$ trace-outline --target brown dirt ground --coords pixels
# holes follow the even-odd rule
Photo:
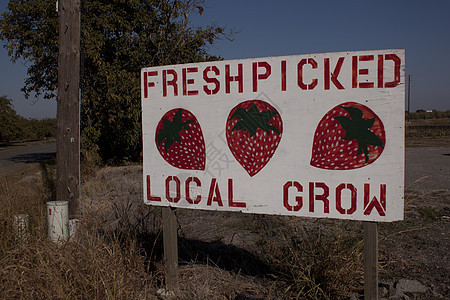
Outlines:
[[[297,261],[308,268],[308,259],[317,263],[336,252],[337,257],[342,254],[335,244],[351,241],[358,248],[359,254],[353,257],[343,255],[341,259],[355,259],[354,263],[337,264],[330,268],[342,268],[335,271],[342,273],[352,273],[351,286],[345,287],[347,295],[353,293],[354,297],[362,297],[363,289],[361,248],[363,234],[361,222],[336,220],[257,215],[226,212],[214,212],[198,210],[176,209],[178,224],[180,268],[180,298],[251,299],[276,299],[293,297],[286,290],[292,282],[284,277],[277,264],[284,259],[280,254],[283,245],[289,245],[292,237],[298,238],[302,241],[300,254],[306,257]],[[439,299],[450,298],[450,267],[448,253],[450,246],[449,234],[450,204],[450,190],[440,190],[429,193],[407,190],[405,197],[405,221],[379,224],[379,277],[381,282],[390,282],[394,284],[400,279],[414,279],[427,287],[427,293],[407,294],[412,299]],[[141,201],[142,181],[141,166],[130,166],[102,169],[85,184],[85,201],[102,202],[105,198],[114,203],[128,207],[131,202],[136,204],[128,213],[139,215],[148,210],[155,215],[160,216],[160,207],[145,207]],[[153,219],[153,229],[157,230],[161,220],[157,217]],[[341,284],[339,280],[329,274],[328,280]],[[318,296],[318,298],[335,298],[333,294],[326,296]]]

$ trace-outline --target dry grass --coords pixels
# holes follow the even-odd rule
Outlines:
[[[282,236],[281,242],[277,242],[274,238],[267,237],[259,242],[262,246],[261,253],[270,263],[276,271],[275,278],[279,280],[284,290],[282,294],[301,299],[347,299],[351,291],[357,291],[361,286],[363,274],[362,251],[362,228],[360,222],[351,222],[339,220],[320,220],[279,217],[289,223],[284,227],[278,227],[280,232],[274,236]],[[280,224],[280,220],[269,220],[271,222]],[[267,219],[273,219],[269,215]]]
[[[0,268],[0,298],[61,299],[149,299],[157,297],[157,290],[164,285],[164,261],[162,255],[160,229],[161,218],[159,209],[145,206],[142,201],[142,176],[140,166],[97,169],[83,184],[82,195],[82,219],[77,235],[62,245],[53,244],[47,238],[45,202],[53,199],[54,179],[54,168],[52,164],[45,163],[15,177],[2,177],[0,199],[3,209],[0,214],[1,233]],[[179,286],[175,294],[177,299],[275,299],[296,297],[314,299],[345,298],[353,285],[357,283],[360,273],[360,249],[358,239],[346,240],[340,236],[331,240],[336,231],[320,230],[322,223],[285,217],[248,215],[199,211],[177,210],[180,225],[179,240],[180,253]],[[12,216],[19,213],[30,215],[29,233],[25,240],[18,239],[13,227]],[[205,231],[213,218],[222,231]],[[304,226],[315,227],[318,231],[304,232]],[[191,231],[187,225],[183,228],[182,223],[189,223],[197,229]],[[347,276],[339,276],[344,268]],[[342,225],[332,224],[338,228]]]
[[[52,199],[51,184],[55,169],[44,163],[39,169],[33,168],[14,178],[1,177],[0,202],[2,206],[0,214],[0,299],[148,299],[155,293],[154,281],[156,276],[146,270],[142,250],[135,240],[129,239],[123,248],[123,242],[111,232],[108,239],[98,235],[98,228],[91,223],[83,222],[77,235],[62,245],[55,244],[47,239],[45,202]],[[14,214],[29,214],[29,233],[23,238],[18,238],[13,227],[13,218]]]
[[[124,249],[117,243],[108,243],[90,236],[68,242],[60,247],[50,242],[46,239],[33,237],[28,239],[25,243],[20,243],[2,254],[0,277],[2,281],[2,286],[0,292],[2,299],[26,298],[31,299],[64,299],[68,298],[79,299],[139,299],[146,298],[151,286],[151,280],[146,280],[147,275],[144,271],[141,257],[135,253],[139,250],[135,247]]]
[[[238,273],[226,271],[216,265],[200,265],[192,263],[180,266],[180,279],[179,290],[176,296],[181,299],[234,299],[238,298],[245,299],[268,299],[272,298],[271,293],[271,284],[261,279],[248,277]]]
[[[95,170],[82,185],[82,219],[78,234],[62,245],[57,245],[47,240],[45,202],[53,199],[54,179],[54,165],[43,164],[13,177],[1,178],[0,202],[3,208],[0,213],[0,299],[155,299],[160,295],[157,291],[164,286],[164,259],[162,254],[160,209],[144,205],[142,199],[142,170],[140,166],[110,167]],[[352,292],[361,295],[363,286],[362,243],[363,230],[360,222],[322,219],[316,219],[179,209],[175,211],[179,224],[179,285],[174,295],[178,299],[347,299]],[[445,255],[449,240],[442,240],[442,233],[448,232],[448,222],[444,218],[448,213],[448,191],[425,194],[409,191],[406,200],[406,221],[380,225],[380,265],[382,278],[397,278],[406,274],[416,274],[418,266],[429,272],[428,281],[443,268],[428,255],[433,252],[436,257]],[[29,232],[25,240],[18,238],[13,226],[13,216],[20,213],[30,214]],[[412,253],[421,253],[421,258],[406,258],[400,253],[408,253],[409,246]],[[424,269],[425,258],[437,266]],[[440,285],[445,296],[445,283]],[[436,206],[426,205],[432,200]],[[435,244],[425,246],[430,241]]]

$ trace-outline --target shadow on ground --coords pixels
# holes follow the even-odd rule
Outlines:
[[[248,276],[266,276],[277,272],[263,261],[248,251],[244,249],[218,241],[208,242],[180,237],[178,239],[178,256],[180,265],[195,263],[194,264],[212,265],[216,266],[224,270]],[[150,269],[154,268],[154,263],[158,264],[164,259],[162,235],[157,236],[153,234],[145,234],[138,237],[145,251],[147,258],[147,265]]]
[[[32,153],[17,155],[11,158],[10,160],[16,163],[26,163],[24,164],[38,163],[53,159],[57,156],[55,152],[51,152],[49,153]]]
[[[18,147],[23,146],[19,144],[9,143],[0,143],[0,149],[5,148],[14,147]]]
[[[204,242],[204,241],[181,238],[179,240],[179,255],[180,261],[190,262],[204,264],[212,264],[222,269],[238,273],[243,275],[254,276],[273,274],[274,270],[267,264],[247,250],[219,241],[209,242]]]
[[[39,163],[41,171],[43,181],[44,185],[48,188],[49,191],[51,191],[51,195],[49,201],[56,201],[56,181],[55,174],[51,171],[55,169],[56,165],[56,155],[54,154],[47,158],[42,158]],[[43,153],[46,154],[48,153]]]

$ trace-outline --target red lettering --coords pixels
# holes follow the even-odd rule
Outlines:
[[[207,205],[211,206],[213,201],[217,202],[219,206],[223,206],[223,205],[218,184],[216,178],[212,178],[209,193],[207,203]]]
[[[333,72],[330,74],[330,63],[329,58],[325,58],[324,61],[324,74],[325,90],[329,90],[330,88],[330,79],[336,87],[338,89],[344,89],[343,85],[338,81],[338,77],[342,66],[344,61],[344,57],[340,57],[335,67]]]
[[[237,81],[238,83],[238,92],[241,93],[243,92],[243,66],[242,64],[238,64],[238,75],[234,76],[231,76],[230,73],[230,65],[225,65],[225,87],[226,93],[230,94],[230,85],[231,81]]]
[[[397,55],[393,54],[386,54],[385,57],[386,60],[392,60],[394,63],[394,80],[390,82],[386,82],[385,85],[386,88],[392,88],[396,86],[400,83],[400,72],[401,60]]]
[[[147,200],[150,201],[161,201],[161,197],[151,196],[151,188],[150,179],[150,175],[147,175],[146,179],[147,187]]]
[[[192,67],[190,68],[184,68],[182,69],[183,79],[183,94],[184,96],[189,95],[189,96],[194,95],[198,95],[198,90],[188,90],[188,85],[193,84],[194,84],[194,79],[188,79],[187,76],[188,73],[194,73],[198,72],[198,68],[196,67]]]
[[[171,176],[167,177],[165,182],[166,192],[166,198],[169,202],[173,202],[176,203],[181,199],[180,184],[180,180],[175,176]],[[170,182],[173,181],[174,181],[176,186],[176,195],[173,199],[171,196],[170,189]]]
[[[363,62],[369,61],[373,61],[375,56],[371,55],[366,55],[364,56],[353,56],[352,59],[352,88],[357,88],[358,86],[358,75],[368,75],[369,73],[369,69],[358,69],[358,61]],[[359,84],[359,88],[371,88],[375,87],[373,82],[362,82],[360,83]]]
[[[380,187],[380,198],[379,202],[378,199],[374,196],[371,201],[370,198],[370,184],[364,184],[364,215],[370,215],[371,211],[375,208],[380,216],[385,216],[386,206],[386,184],[381,184]]]
[[[206,83],[212,83],[215,85],[214,89],[211,90],[207,85],[204,85],[203,88],[206,94],[210,95],[219,93],[220,87],[220,83],[218,79],[214,78],[208,77],[208,72],[213,71],[216,76],[220,74],[220,73],[219,69],[215,66],[209,66],[203,70],[203,79],[204,79]]]
[[[246,207],[246,203],[244,202],[234,202],[233,199],[233,182],[231,178],[229,178],[228,181],[228,201],[229,207]]]
[[[200,180],[196,177],[188,177],[185,183],[185,187],[186,199],[188,203],[192,204],[196,204],[200,203],[201,199],[201,195],[197,195],[194,201],[190,198],[190,184],[191,182],[195,182],[197,187],[200,187],[201,185],[201,184]]]
[[[281,62],[281,89],[282,91],[286,91],[287,86],[286,77],[286,61],[284,60],[282,61]]]
[[[383,88],[383,78],[384,74],[383,70],[384,64],[383,55],[378,55],[378,59],[377,74],[377,87],[379,88]]]
[[[177,74],[175,70],[171,69],[167,69],[169,70],[163,70],[163,97],[167,97],[167,86],[169,85],[173,86],[174,92],[174,96],[178,96],[178,95]],[[167,78],[167,74],[173,75],[172,76],[172,80],[168,81]]]
[[[253,74],[252,72],[253,79],[253,92],[257,92],[257,81],[267,79],[271,74],[271,65],[266,62],[254,62],[252,65]],[[265,72],[261,74],[258,74],[258,68],[264,68],[265,70]]]
[[[285,208],[289,211],[299,211],[302,207],[303,203],[302,198],[301,196],[295,196],[295,199],[297,203],[294,207],[289,204],[289,188],[294,187],[296,188],[298,192],[303,192],[303,188],[301,184],[296,181],[287,181],[283,187],[283,204]]]
[[[148,98],[148,88],[150,87],[154,87],[155,85],[155,83],[154,82],[150,82],[148,79],[149,76],[157,76],[158,74],[158,72],[156,71],[151,71],[149,72],[144,72],[144,98]]]
[[[303,78],[303,67],[306,63],[307,64],[311,65],[312,69],[316,69],[318,65],[317,66],[317,62],[314,59],[310,58],[307,59],[309,60],[303,59],[299,62],[297,66],[298,76],[297,80],[298,82],[298,86],[303,90],[310,90],[314,89],[317,85],[318,84],[318,80],[317,79],[313,79],[311,83],[307,84],[304,83]]]
[[[309,185],[309,212],[314,212],[314,201],[317,200],[323,201],[324,205],[324,213],[329,213],[329,202],[328,198],[329,194],[329,189],[327,185],[325,183],[319,182],[313,183],[315,182],[310,182]],[[323,194],[319,195],[315,195],[315,188],[320,188],[323,190]]]
[[[336,209],[339,213],[344,214],[352,214],[356,211],[357,205],[357,189],[351,184],[347,184],[341,183],[336,189]],[[342,190],[345,190],[343,189],[347,189],[351,191],[351,204],[349,209],[345,210],[342,206]]]

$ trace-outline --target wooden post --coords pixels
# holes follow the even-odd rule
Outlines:
[[[378,299],[378,239],[377,222],[364,222],[364,299],[369,300]]]
[[[79,140],[79,106],[80,102],[79,89],[80,49],[80,0],[58,0],[59,20],[59,44],[58,67],[58,91],[57,114],[57,168],[56,201],[69,201],[69,218],[75,218],[79,216],[80,180],[79,161],[80,157]]]
[[[411,79],[411,75],[408,75],[408,99],[407,97],[408,101],[408,110],[407,119],[409,122],[410,118],[410,91]]]
[[[163,229],[163,238],[164,254],[166,269],[166,287],[167,291],[172,292],[176,290],[178,285],[178,256],[177,233],[177,224],[176,217],[171,207],[162,207]]]

